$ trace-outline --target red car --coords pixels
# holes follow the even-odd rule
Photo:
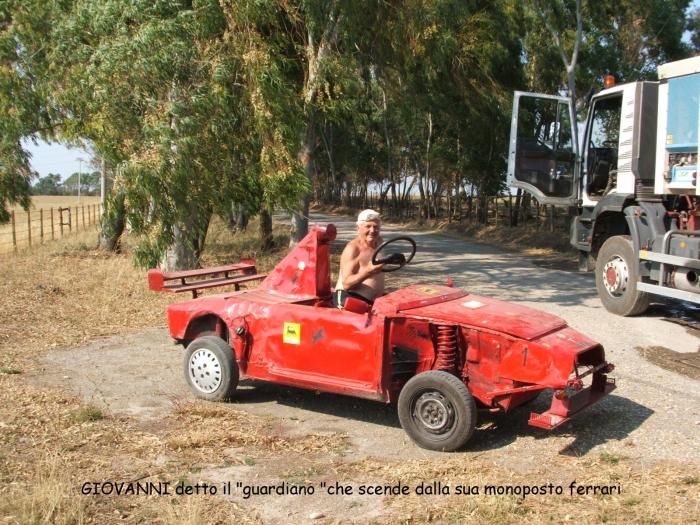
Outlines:
[[[168,318],[171,335],[186,347],[184,366],[186,380],[196,397],[219,402],[234,396],[240,376],[287,385],[398,404],[398,413],[402,427],[418,445],[432,450],[453,451],[465,445],[475,430],[478,408],[506,412],[535,398],[544,389],[554,389],[551,407],[542,414],[531,413],[529,424],[551,430],[611,392],[616,384],[606,376],[614,367],[606,362],[603,347],[569,327],[563,319],[533,309],[485,297],[475,296],[447,285],[415,284],[379,297],[370,308],[361,303],[355,312],[331,307],[330,245],[336,236],[334,225],[313,229],[268,276],[258,275],[252,260],[221,267],[165,274],[159,270],[149,271],[149,285],[154,291],[193,292],[194,299],[168,306]],[[385,263],[385,270],[398,270],[414,256],[416,243],[404,236],[385,243],[373,253],[373,263]],[[197,290],[233,284],[236,291],[196,298]],[[411,249],[382,256],[385,252],[403,242]],[[240,283],[262,281],[256,288],[239,290]]]

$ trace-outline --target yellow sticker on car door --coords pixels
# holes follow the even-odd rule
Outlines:
[[[283,332],[283,342],[287,344],[291,344],[300,345],[301,333],[301,327],[300,323],[285,322]]]

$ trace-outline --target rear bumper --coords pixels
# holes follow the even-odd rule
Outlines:
[[[595,374],[593,384],[563,399],[558,399],[553,396],[550,408],[545,412],[540,414],[536,413],[531,413],[528,423],[529,425],[550,430],[556,428],[565,423],[582,411],[596,403],[609,394],[616,388],[615,380],[611,378],[607,378],[604,374]]]

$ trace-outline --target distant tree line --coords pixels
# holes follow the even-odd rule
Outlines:
[[[515,89],[565,93],[575,93],[581,109],[607,72],[616,75],[619,81],[654,78],[657,63],[689,56],[698,48],[697,14],[685,19],[689,0],[525,0],[406,0],[400,1],[288,0],[6,0],[0,4],[0,221],[7,219],[7,205],[17,202],[27,207],[32,175],[22,140],[39,137],[73,143],[89,142],[115,178],[104,223],[107,246],[115,246],[126,219],[141,240],[135,254],[138,264],[177,268],[197,265],[213,215],[224,217],[233,226],[259,213],[263,248],[271,243],[271,211],[284,208],[293,212],[293,242],[305,233],[310,199],[336,204],[375,190],[383,207],[399,211],[415,194],[425,218],[433,217],[444,204],[455,205],[467,194],[480,197],[503,191],[512,94]],[[567,73],[561,59],[572,54],[578,33],[580,38],[577,67]],[[684,29],[691,29],[692,43],[682,43]],[[42,179],[34,186],[50,187],[53,181]]]
[[[80,194],[93,196],[100,194],[100,172],[95,171],[80,174],[76,172],[67,177],[63,182],[60,175],[51,173],[39,178],[31,187],[31,191],[32,195],[78,195],[78,187],[80,187]]]

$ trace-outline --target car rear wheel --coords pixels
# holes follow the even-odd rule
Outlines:
[[[455,376],[443,371],[429,371],[415,376],[408,381],[400,392],[398,403],[398,413],[402,428],[420,446],[427,449],[441,451],[453,451],[463,447],[473,434],[477,418],[476,406],[473,398],[461,380]]]
[[[236,390],[239,378],[239,369],[232,349],[224,340],[216,336],[202,336],[192,341],[187,347],[184,358],[184,372],[186,380],[191,390],[197,398],[213,401],[223,401],[231,398]]]

